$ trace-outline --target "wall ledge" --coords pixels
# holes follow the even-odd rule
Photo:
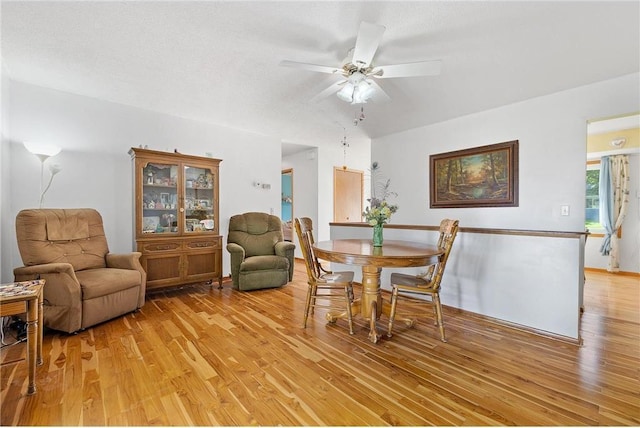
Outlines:
[[[605,269],[599,268],[585,267],[584,270],[587,271],[595,272],[614,275],[640,277],[640,272],[623,271],[615,272],[610,272]]]
[[[503,235],[526,236],[554,237],[559,238],[574,238],[579,239],[588,234],[586,231],[577,232],[563,231],[545,231],[533,230],[511,229],[487,228],[463,227],[459,227],[458,232],[466,233],[487,234]],[[439,226],[417,225],[385,224],[384,228],[389,229],[422,230],[435,231],[439,230]],[[356,227],[371,228],[369,224],[363,222],[357,223],[330,222],[329,226],[346,227]]]

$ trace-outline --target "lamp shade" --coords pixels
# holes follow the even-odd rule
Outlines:
[[[343,88],[336,94],[341,100],[351,103],[353,100],[354,85],[352,83],[348,82],[347,82]]]
[[[354,88],[352,104],[359,104],[366,103],[373,94],[373,88],[367,81],[363,80]]]
[[[49,157],[57,155],[61,150],[61,148],[52,144],[33,142],[24,142],[23,144],[28,151],[35,155],[40,156]]]
[[[352,104],[359,104],[366,103],[371,96],[373,95],[374,89],[370,82],[367,81],[366,77],[363,73],[356,71],[349,76],[344,86],[337,94],[338,98]]]

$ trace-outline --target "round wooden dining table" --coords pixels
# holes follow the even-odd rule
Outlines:
[[[443,251],[436,246],[418,242],[395,240],[385,240],[382,247],[374,247],[371,239],[337,239],[333,240],[316,242],[313,246],[313,250],[317,258],[337,263],[362,266],[362,294],[360,299],[356,299],[352,305],[352,314],[359,314],[364,318],[370,320],[370,326],[369,339],[376,344],[380,337],[376,328],[376,321],[383,312],[388,318],[390,311],[390,303],[382,299],[380,283],[381,269],[390,267],[401,268],[427,266],[437,263]],[[348,316],[344,313],[328,313],[327,318],[331,321]]]

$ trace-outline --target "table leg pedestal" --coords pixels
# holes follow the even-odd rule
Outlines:
[[[377,305],[375,301],[372,301],[370,307],[370,331],[368,337],[371,342],[377,343],[380,337],[377,330],[376,325],[376,321],[379,316],[377,309]]]
[[[380,287],[380,278],[381,268],[366,265],[362,267],[362,285],[363,285],[361,301],[361,315],[366,319],[370,319],[370,328],[369,339],[376,344],[380,336],[377,331],[376,326],[376,322],[383,310],[383,304]]]
[[[381,269],[373,266],[363,266],[362,270],[363,274],[362,283],[363,286],[361,298],[354,301],[351,306],[352,315],[360,314],[365,319],[370,320],[370,326],[369,339],[376,344],[380,337],[376,328],[376,320],[380,318],[380,314],[385,310],[383,304],[380,288],[380,275]],[[331,312],[326,313],[326,319],[330,322],[336,322],[337,319],[347,319],[347,311],[339,313]]]
[[[340,312],[336,312],[328,311],[325,316],[326,320],[331,323],[335,323],[339,319],[348,320],[348,313],[345,311]],[[353,317],[361,312],[361,302],[358,298],[351,303],[351,311]]]
[[[352,314],[354,315],[359,314],[370,322],[370,331],[368,335],[369,340],[374,343],[378,342],[381,336],[377,331],[376,322],[383,313],[389,319],[391,311],[391,305],[388,301],[384,301],[381,294],[380,281],[381,268],[373,266],[363,266],[362,269],[363,276],[362,281],[362,294],[361,298],[354,301],[351,306]],[[348,319],[347,311],[338,313],[334,312],[328,312],[326,316],[327,322],[334,323],[339,319]],[[407,318],[395,318],[403,322],[409,327],[413,326],[415,319]]]

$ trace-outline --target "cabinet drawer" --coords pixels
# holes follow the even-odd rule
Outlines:
[[[201,249],[205,248],[209,249],[214,248],[220,248],[220,239],[208,239],[206,240],[197,240],[189,241],[185,242],[185,248],[190,250],[193,249]]]
[[[168,251],[174,251],[180,248],[180,242],[152,242],[142,244],[142,249],[141,249],[143,253],[150,253]]]

